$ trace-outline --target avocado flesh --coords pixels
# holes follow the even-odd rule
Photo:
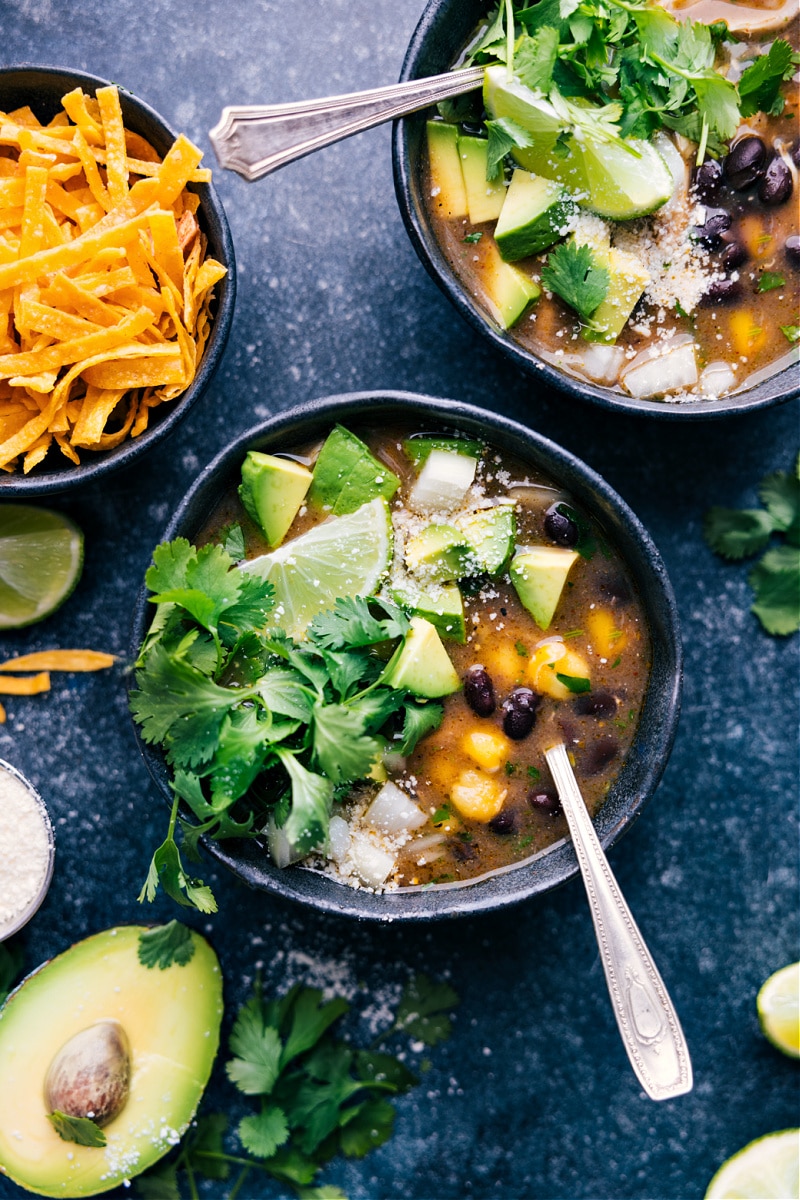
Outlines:
[[[431,622],[419,617],[412,617],[410,630],[401,646],[390,661],[383,676],[383,683],[398,689],[404,688],[420,698],[437,698],[453,693],[461,687],[460,681],[436,629]]]
[[[272,547],[278,546],[288,531],[302,504],[312,480],[311,471],[292,460],[252,451],[247,454],[242,467],[242,482],[238,490],[241,501],[249,516],[259,527]]]
[[[503,261],[495,245],[490,242],[486,247],[485,254],[483,280],[486,298],[492,315],[503,329],[509,329],[520,319],[541,294],[541,288],[521,270]]]
[[[218,1044],[222,1011],[222,981],[217,957],[203,938],[193,932],[194,954],[186,966],[173,965],[165,969],[143,967],[138,960],[138,940],[145,927],[124,926],[102,932],[75,945],[24,980],[0,1010],[0,1171],[28,1190],[49,1197],[83,1197],[105,1192],[148,1168],[169,1151],[190,1123],[210,1075]],[[119,1114],[103,1128],[108,1144],[99,1149],[63,1141],[47,1119],[42,1089],[50,1062],[66,1041],[99,1020],[118,1020],[129,1038],[132,1063],[129,1098]]]
[[[434,626],[442,639],[449,640],[462,644],[466,643],[466,627],[463,602],[460,590],[455,583],[447,583],[430,590],[405,587],[397,587],[393,593],[395,602],[410,615],[424,618]]]
[[[559,547],[545,546],[534,546],[517,554],[511,562],[509,574],[520,601],[542,631],[546,631],[554,616],[571,568],[579,556],[577,552]]]
[[[442,121],[427,121],[426,130],[431,182],[431,199],[444,219],[460,219],[467,216],[468,210],[466,192],[458,149],[458,127]]]
[[[570,217],[578,210],[566,188],[555,181],[543,178],[519,169],[514,171],[494,233],[494,239],[505,262],[513,262],[541,252],[551,246],[566,234]]]
[[[582,335],[586,341],[612,343],[618,338],[651,278],[643,263],[636,255],[612,247],[605,255],[601,253],[594,256],[599,264],[605,266],[609,274],[609,287],[606,297],[597,309],[592,313],[591,324],[583,328]]]
[[[481,138],[463,136],[458,138],[458,148],[466,192],[470,223],[474,225],[487,221],[496,220],[500,213],[505,199],[506,189],[501,174],[496,182],[488,182],[487,175],[488,140]]]
[[[399,478],[372,454],[367,445],[344,427],[336,425],[323,445],[314,467],[312,484],[309,493],[309,501],[318,507],[324,508],[338,516],[350,514],[380,495],[389,501],[400,486]]]
[[[426,527],[419,535],[410,539],[405,547],[405,560],[407,569],[417,576],[424,585],[449,582],[473,574],[473,554],[462,533],[452,525],[435,524]]]
[[[456,524],[459,530],[464,534],[481,570],[491,575],[500,574],[505,568],[514,551],[516,534],[516,520],[513,507],[507,504],[480,511],[457,519]]]

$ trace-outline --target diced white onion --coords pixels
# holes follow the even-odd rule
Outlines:
[[[668,352],[628,368],[623,377],[622,382],[631,395],[639,399],[685,390],[697,384],[698,376],[694,346],[689,341]]]
[[[718,361],[710,364],[701,372],[698,383],[699,390],[705,395],[711,397],[716,397],[726,394],[734,388],[736,383],[736,376],[730,364],[726,362]]]
[[[339,816],[333,816],[330,821],[329,832],[329,855],[335,862],[340,863],[345,859],[350,848],[351,840],[350,826],[346,820]]]
[[[414,840],[413,844],[409,848],[413,853],[417,865],[425,865],[442,857],[446,851],[445,843],[447,838],[442,833],[434,833]]]
[[[395,857],[374,844],[366,836],[354,836],[351,841],[350,852],[350,859],[361,881],[369,887],[378,888],[382,886],[393,871],[395,866]]]
[[[271,818],[267,827],[268,843],[271,856],[275,864],[280,868],[284,868],[301,859],[304,855],[298,853],[282,829],[277,826]]]
[[[426,460],[409,496],[409,507],[416,512],[451,511],[460,506],[474,479],[478,460],[468,455],[433,449]]]
[[[366,812],[364,820],[380,832],[391,835],[416,829],[425,823],[428,817],[400,788],[388,781],[381,789]]]
[[[582,366],[585,374],[597,382],[605,384],[612,384],[617,382],[621,370],[625,361],[625,350],[620,346],[599,344],[591,344],[583,354]]]

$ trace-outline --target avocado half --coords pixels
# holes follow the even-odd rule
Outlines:
[[[26,977],[0,1010],[0,1172],[30,1191],[49,1197],[86,1197],[107,1191],[151,1166],[176,1144],[190,1123],[208,1081],[217,1050],[223,1009],[221,971],[215,953],[201,936],[192,931],[194,954],[185,966],[174,963],[165,969],[144,967],[138,960],[139,937],[148,927],[122,925],[79,942]],[[49,1065],[65,1042],[97,1021],[116,1020],[126,1032],[131,1050],[130,1093],[123,1109],[104,1128],[107,1146],[93,1149],[62,1140],[47,1118],[43,1087]]]

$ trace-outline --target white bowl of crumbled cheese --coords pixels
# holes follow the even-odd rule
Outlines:
[[[54,858],[54,834],[44,800],[22,774],[6,761],[0,759],[0,943],[25,925],[37,911],[47,893],[53,872]]]

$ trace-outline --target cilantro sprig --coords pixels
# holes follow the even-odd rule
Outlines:
[[[390,602],[360,598],[337,599],[333,609],[316,617],[301,644],[271,625],[274,598],[272,585],[238,570],[230,554],[219,544],[197,549],[181,538],[158,547],[146,578],[157,612],[140,654],[130,704],[144,742],[161,747],[172,770],[173,804],[166,838],[154,855],[139,899],[153,901],[160,885],[175,902],[207,913],[217,910],[212,890],[186,870],[176,836],[182,833],[186,857],[196,860],[200,837],[249,837],[268,827],[276,859],[294,862],[325,843],[336,790],[368,776],[388,739],[405,755],[442,720],[442,705],[418,701],[410,692],[384,684],[386,650],[405,637],[411,626],[402,611]],[[181,802],[190,812],[189,820],[179,814]]]
[[[764,507],[755,509],[712,508],[706,515],[704,526],[705,537],[713,551],[730,560],[737,561],[754,555],[767,548],[774,534],[783,538],[782,542],[771,546],[751,572],[748,580],[755,592],[756,600],[751,609],[768,633],[779,636],[789,635],[800,628],[800,457],[794,473],[776,472],[766,477],[761,483],[759,495]]]
[[[597,263],[589,245],[566,241],[549,254],[541,275],[543,285],[550,291],[556,294],[577,312],[584,322],[590,322],[591,317],[605,298],[609,287],[609,271]]]

